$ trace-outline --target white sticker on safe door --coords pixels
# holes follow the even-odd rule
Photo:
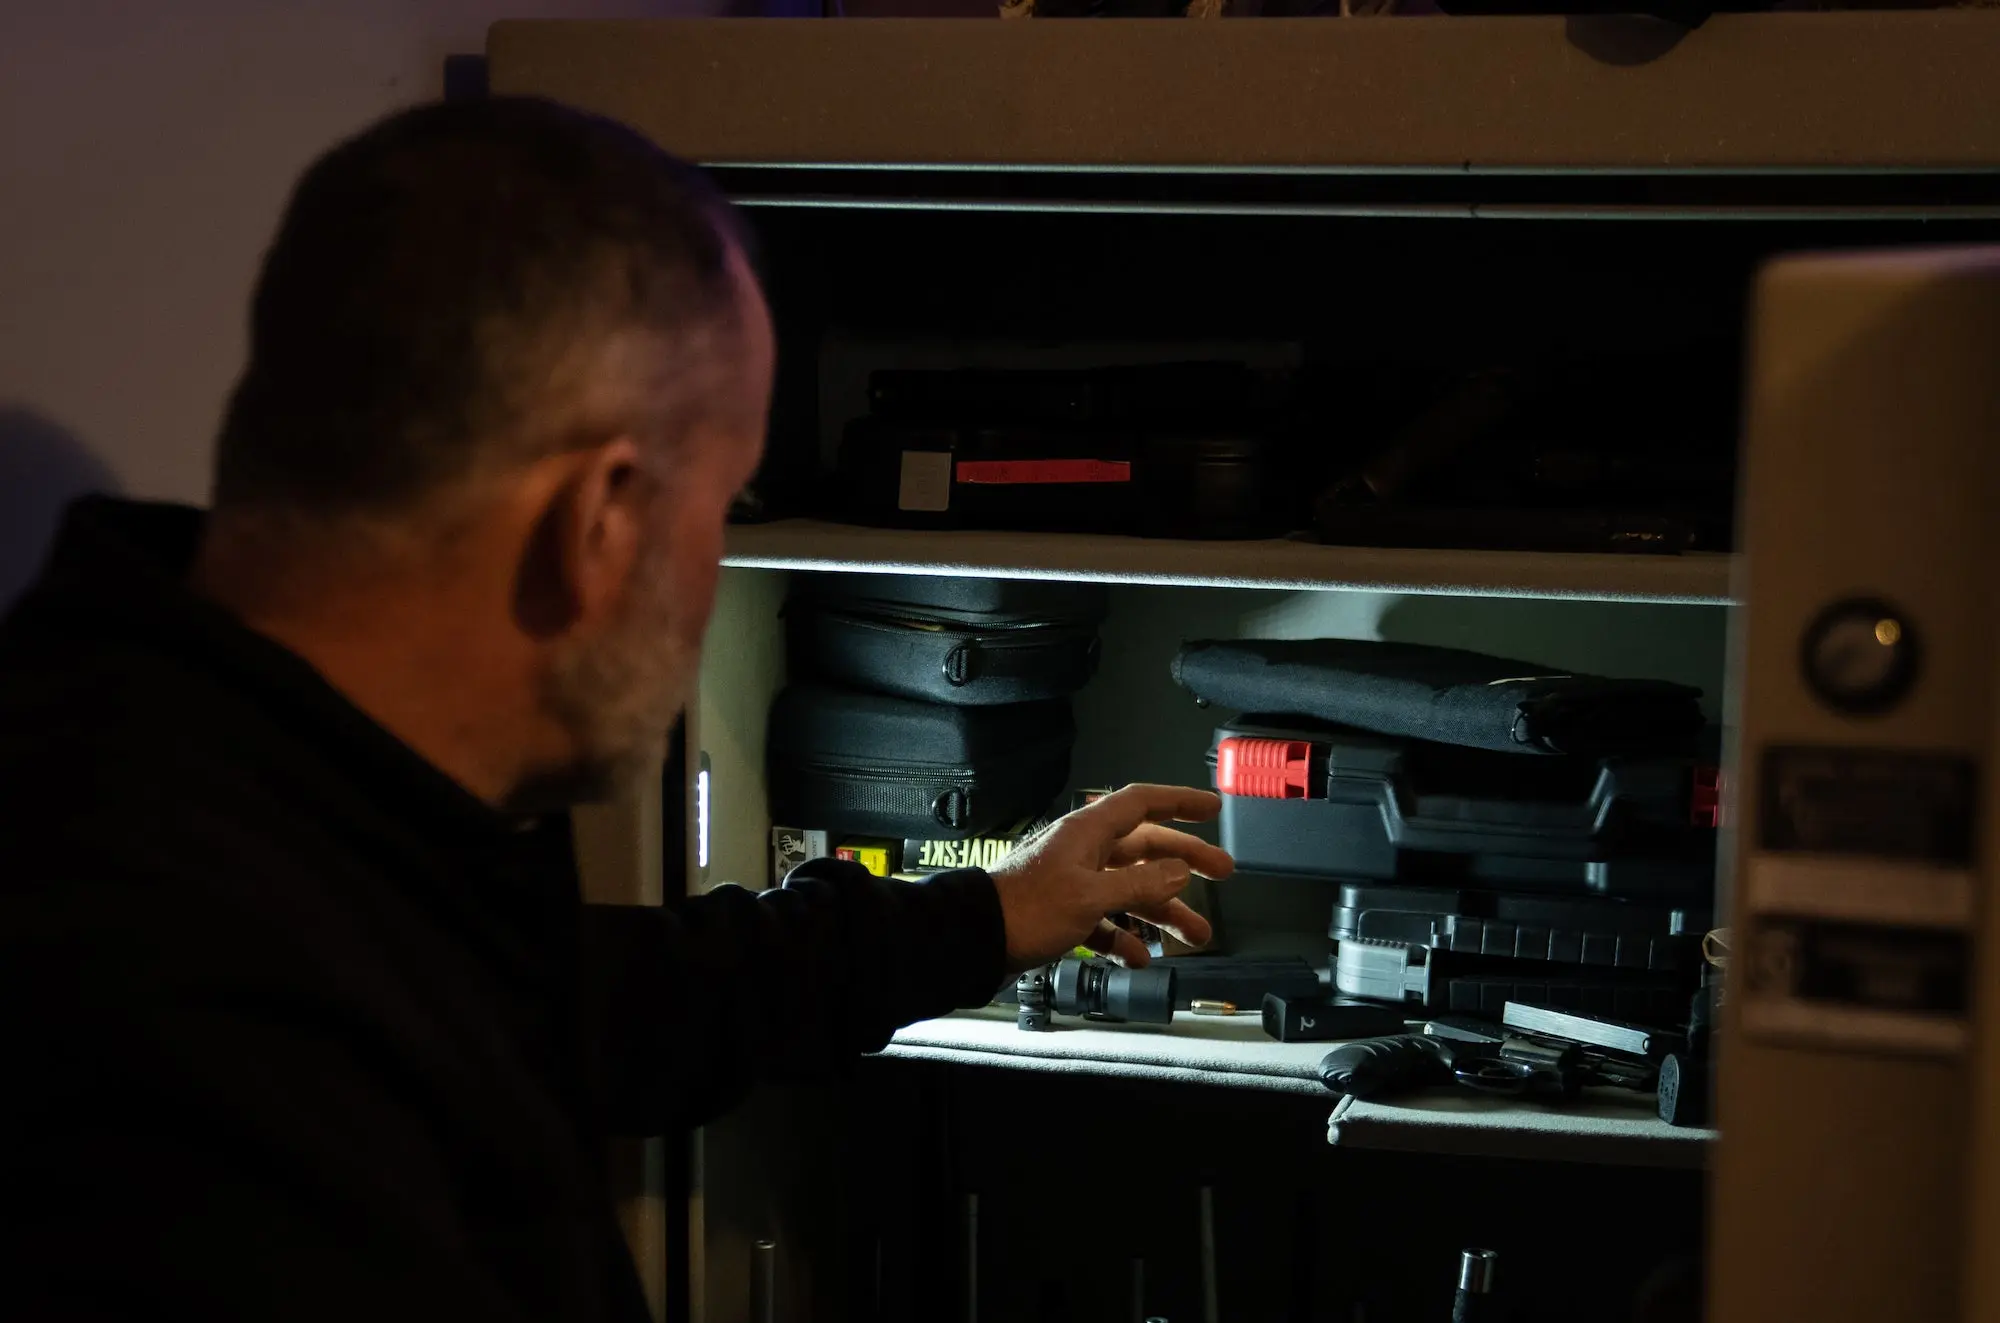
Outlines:
[[[1962,932],[1766,917],[1757,920],[1746,948],[1732,956],[1731,981],[1739,982],[1735,961],[1742,960],[1742,1030],[1752,1037],[1842,1050],[1956,1056],[1968,1043],[1971,996],[1969,935]]]
[[[948,452],[904,451],[901,455],[898,510],[920,512],[945,512],[950,506],[953,456]]]
[[[1915,928],[1965,930],[1973,917],[1973,884],[1970,870],[1928,864],[1833,855],[1758,853],[1749,860],[1747,895],[1752,912]]]

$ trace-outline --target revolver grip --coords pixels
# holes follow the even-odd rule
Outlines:
[[[1354,1041],[1332,1050],[1320,1061],[1319,1076],[1329,1090],[1361,1100],[1384,1097],[1431,1085],[1452,1082],[1453,1055],[1449,1044],[1428,1035],[1407,1034]]]

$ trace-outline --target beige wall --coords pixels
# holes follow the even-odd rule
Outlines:
[[[212,430],[242,354],[245,307],[255,267],[295,173],[319,150],[387,110],[438,94],[446,55],[482,51],[487,24],[504,16],[591,17],[818,8],[818,0],[52,0],[0,2],[0,604],[9,601],[40,555],[57,508],[77,490],[115,486],[135,495],[192,500],[204,497]]]

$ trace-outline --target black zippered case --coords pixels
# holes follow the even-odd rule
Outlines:
[[[1328,932],[1335,941],[1357,940],[1388,941],[1455,954],[1603,968],[1681,970],[1699,967],[1701,941],[1710,924],[1708,909],[1684,909],[1599,898],[1572,898],[1466,889],[1343,884]]]
[[[1173,679],[1200,700],[1247,713],[1279,713],[1383,734],[1513,754],[1599,757],[1616,754],[1681,752],[1692,747],[1705,728],[1698,689],[1661,680],[1594,676],[1461,650],[1410,643],[1339,639],[1188,641],[1172,662]]]
[[[1243,872],[1341,880],[1486,887],[1671,900],[1692,908],[1707,908],[1713,891],[1718,793],[1715,769],[1695,756],[1533,759],[1277,718],[1248,717],[1218,727],[1209,755],[1213,783],[1221,794],[1220,841]]]
[[[989,706],[1067,697],[1083,687],[1095,673],[1099,652],[1099,627],[1107,612],[1107,595],[1102,585],[878,574],[833,574],[796,577],[786,612],[790,675],[954,706]]]
[[[767,735],[767,781],[773,819],[866,836],[959,838],[990,833],[1047,812],[1066,787],[1076,728],[1065,700],[986,707],[947,706],[807,684],[787,688],[773,704]]]

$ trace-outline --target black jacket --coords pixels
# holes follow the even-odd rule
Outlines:
[[[986,1000],[1003,977],[1004,933],[991,879],[972,871],[913,886],[828,861],[762,897],[732,886],[660,910],[581,905],[565,825],[516,823],[487,808],[348,703],[306,664],[181,586],[201,527],[195,510],[94,500],[73,509],[43,578],[0,628],[0,1293],[10,1317],[237,1320],[643,1320],[647,1313],[604,1189],[606,1136],[660,1133],[711,1118],[762,1078],[810,1073],[878,1047],[903,1023]]]

